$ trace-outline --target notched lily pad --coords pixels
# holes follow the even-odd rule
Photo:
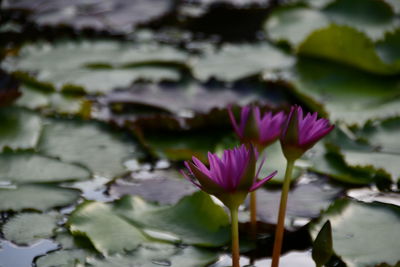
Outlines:
[[[125,160],[142,156],[141,152],[135,142],[131,140],[122,134],[113,131],[108,127],[101,123],[93,122],[87,122],[75,120],[63,120],[51,119],[44,127],[39,149],[44,154],[59,158],[63,161],[83,165],[90,169],[93,173],[110,178],[116,175],[122,174],[126,171],[123,165]]]
[[[169,80],[178,80],[180,76],[179,69],[175,68],[177,64],[184,64],[187,59],[186,53],[169,46],[149,43],[134,45],[128,42],[108,41],[89,41],[85,40],[77,41],[64,40],[53,44],[45,43],[40,43],[23,46],[18,57],[8,57],[2,65],[10,71],[18,72],[20,79],[33,82],[40,85],[61,90],[84,90],[90,93],[103,93],[118,87],[125,87],[137,80],[148,80],[152,81]]]
[[[53,208],[66,206],[77,201],[80,195],[79,191],[75,190],[48,185],[19,185],[21,186],[9,188],[0,188],[0,211],[6,211],[10,210],[17,211],[29,209],[32,210],[45,211]]]
[[[390,205],[377,202],[371,203],[363,203],[348,199],[342,199],[335,202],[322,216],[318,223],[311,225],[310,230],[311,235],[315,238],[323,223],[329,219],[332,225],[333,247],[334,252],[350,267],[361,267],[374,266],[384,263],[395,266],[400,260],[400,256],[398,253],[398,242],[400,235],[398,228],[398,224],[400,216],[400,210],[398,206]]]
[[[286,228],[296,228],[299,226],[293,225],[291,221],[298,219],[310,219],[319,217],[322,210],[326,209],[334,200],[343,193],[343,189],[337,186],[331,184],[320,178],[308,182],[295,184],[289,192],[286,214]],[[279,207],[281,191],[279,190],[272,190],[264,188],[257,190],[257,195],[258,217],[264,222],[276,224]]]
[[[53,237],[54,233],[53,232],[57,226],[56,222],[60,219],[58,215],[54,213],[45,214],[31,213],[20,213],[9,220],[3,225],[2,229],[5,239],[9,240],[17,244],[24,245],[30,244],[40,239]]]
[[[6,153],[0,154],[0,180],[5,182],[18,183],[16,184],[39,182],[39,183],[68,181],[73,180],[84,180],[90,178],[90,172],[86,169],[80,166],[75,165],[62,162],[58,160],[30,152],[20,152],[16,153]]]
[[[190,195],[198,190],[193,184],[185,180],[181,174],[176,170],[157,170],[148,174],[146,179],[119,179],[110,187],[109,192],[110,196],[121,196],[126,195],[139,196],[148,201],[155,202],[162,204],[176,204],[182,197]],[[130,175],[135,178],[135,174],[134,173]]]
[[[202,81],[206,81],[213,77],[219,80],[224,81],[231,82],[251,76],[256,75],[264,71],[270,71],[284,69],[292,66],[294,62],[294,58],[275,47],[267,43],[258,43],[260,44],[230,45],[226,45],[218,50],[207,50],[204,55],[196,59],[193,59],[192,67],[194,75],[196,78]]]
[[[37,114],[26,110],[13,107],[8,108],[4,108],[0,109],[0,120],[2,125],[0,131],[0,151],[7,147],[15,150],[18,149],[31,149],[35,148],[38,142],[39,138],[42,128],[42,122],[41,117]]]

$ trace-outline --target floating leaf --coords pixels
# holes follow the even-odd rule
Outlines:
[[[56,182],[74,180],[84,180],[90,178],[90,174],[86,169],[79,166],[61,162],[55,159],[29,152],[25,153],[6,153],[0,154],[0,180],[19,184],[21,183],[44,182]]]
[[[294,84],[295,93],[316,110],[321,111],[326,111],[329,115],[330,119],[334,121],[342,121],[351,125],[353,124],[362,125],[369,120],[399,116],[400,114],[400,101],[399,92],[400,86],[397,77],[384,77],[366,73],[341,65],[330,63],[323,61],[307,59],[300,59],[296,65],[293,76],[289,79]]]
[[[203,56],[198,58],[194,61],[192,66],[194,75],[198,80],[206,81],[213,77],[219,80],[231,82],[258,74],[265,70],[277,70],[289,67],[294,63],[294,59],[277,48],[267,43],[259,43],[261,44],[249,45],[226,45],[218,50],[207,50]]]
[[[333,254],[332,232],[331,225],[330,221],[328,220],[322,227],[315,239],[313,246],[312,255],[313,260],[315,261],[317,266],[324,266],[330,259]]]
[[[399,24],[395,17],[395,15],[390,6],[383,1],[375,0],[354,0],[350,1],[342,0],[336,0],[326,7],[324,8],[323,13],[327,15],[334,22],[341,25],[347,25],[364,32],[372,39],[379,39],[383,37],[385,33],[390,31],[399,26]]]
[[[229,219],[223,208],[215,204],[207,194],[203,192],[198,192],[190,196],[185,197],[173,206],[158,206],[144,202],[141,198],[127,196],[120,200],[116,205],[116,211],[121,216],[131,221],[136,225],[173,234],[180,238],[183,243],[204,246],[221,246],[227,243],[229,239]]]
[[[83,250],[59,250],[61,251],[56,251],[40,257],[36,260],[36,266],[39,267],[49,267],[58,266],[69,267],[73,267],[77,266],[77,264],[81,263],[81,264],[85,263],[85,261],[87,254],[88,253]]]
[[[332,185],[321,179],[306,183],[295,184],[289,192],[286,215],[287,223],[291,220],[299,218],[308,219],[316,218],[320,215],[321,211],[327,208],[338,196],[342,194],[342,190],[340,187]],[[262,189],[257,190],[257,206],[261,208],[258,209],[258,217],[264,222],[276,224],[281,192],[280,190]],[[297,227],[287,224],[286,226],[290,228]]]
[[[307,36],[317,29],[323,28],[329,24],[329,21],[327,17],[319,11],[308,8],[295,6],[293,7],[283,7],[272,12],[264,27],[270,37],[277,41],[288,41],[292,46],[296,47],[307,38]]]
[[[194,192],[198,190],[193,184],[185,180],[179,172],[175,170],[157,170],[159,171],[154,171],[148,174],[146,179],[123,180],[119,179],[113,184],[111,186],[108,192],[111,196],[135,195],[139,196],[148,201],[155,202],[162,204],[176,204],[182,197],[193,194]],[[135,178],[135,174],[130,175]]]
[[[93,202],[87,201],[77,207],[68,220],[69,230],[75,235],[82,235],[86,236],[97,250],[106,255],[109,254],[119,253],[136,249],[140,245],[150,241],[138,228],[116,215],[109,205],[99,202]]]
[[[20,109],[12,107],[10,108],[4,108],[0,109],[0,119],[1,123],[0,136],[0,151],[7,147],[13,149],[31,149],[36,147],[40,134],[42,126],[40,116],[35,113]]]
[[[71,90],[82,89],[92,93],[105,92],[115,88],[127,86],[136,80],[177,80],[180,76],[179,72],[175,67],[176,63],[184,63],[187,57],[185,53],[165,45],[149,44],[132,45],[132,43],[112,41],[64,41],[53,44],[40,43],[23,47],[19,57],[8,57],[3,65],[10,71],[18,71],[21,79],[34,82],[40,85],[45,84],[49,87],[54,87],[58,89]],[[36,74],[33,79],[32,73]]]
[[[389,64],[395,64],[400,61],[400,53],[398,48],[400,45],[400,28],[397,28],[396,30],[385,35],[385,38],[377,43],[376,47],[378,55],[382,58],[383,61]]]
[[[47,155],[60,158],[62,161],[81,164],[87,167],[95,173],[103,176],[110,177],[120,174],[126,171],[122,163],[129,158],[140,156],[140,152],[136,144],[130,141],[121,134],[113,133],[109,128],[102,124],[94,122],[88,122],[73,120],[60,120],[54,119],[48,121],[43,130],[43,135],[39,147],[40,151]]]
[[[329,59],[335,61],[344,63],[373,73],[390,75],[391,74],[396,74],[400,72],[400,62],[389,64],[383,61],[378,55],[373,42],[364,34],[350,27],[346,26],[330,25],[330,26],[313,32],[298,48],[298,54]],[[340,39],[340,43],[336,41]]]
[[[27,209],[43,211],[53,208],[66,206],[73,203],[78,200],[80,191],[47,185],[21,185],[16,188],[0,188],[0,210],[4,211],[11,210],[17,211]]]
[[[324,222],[329,219],[332,226],[333,248],[334,252],[350,267],[361,267],[374,266],[383,263],[394,265],[400,260],[397,246],[400,234],[397,230],[400,216],[400,210],[397,206],[379,203],[363,203],[347,199],[343,199],[335,202],[323,215],[317,224],[313,224],[309,229],[314,239],[318,232]]]
[[[74,1],[67,3],[59,0],[50,2],[44,1],[34,4],[31,1],[23,0],[21,1],[3,2],[1,7],[5,9],[24,9],[31,12],[30,19],[39,25],[48,26],[67,25],[78,30],[89,28],[101,31],[104,30],[119,33],[124,33],[131,32],[137,25],[149,22],[163,16],[172,9],[172,2],[163,0],[138,0],[131,2],[126,2],[122,0],[114,1],[110,3],[104,0],[102,1],[88,2]]]
[[[87,259],[89,264],[99,267],[113,267],[128,266],[132,265],[137,266],[148,266],[165,265],[173,267],[179,267],[183,266],[188,267],[194,267],[205,266],[217,259],[217,255],[213,252],[202,249],[192,247],[178,248],[172,245],[164,244],[150,244],[142,246],[138,250],[131,254],[125,255],[118,255],[109,257],[103,260],[93,259],[94,258]]]
[[[48,214],[26,213],[20,213],[9,220],[3,225],[2,230],[5,238],[17,244],[30,244],[39,239],[48,238],[54,235],[53,231],[57,226],[58,217],[57,214]]]

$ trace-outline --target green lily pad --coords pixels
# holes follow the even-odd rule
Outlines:
[[[377,202],[371,203],[364,203],[346,199],[337,201],[323,214],[318,223],[311,225],[310,230],[311,235],[315,238],[319,230],[326,220],[330,220],[332,225],[333,247],[334,252],[350,267],[361,267],[374,266],[385,263],[393,266],[400,261],[400,256],[398,252],[398,241],[400,237],[400,233],[398,230],[398,224],[400,217],[400,210],[398,206],[390,205]]]
[[[150,239],[144,235],[142,231],[116,214],[109,205],[99,202],[86,201],[75,209],[69,218],[67,223],[72,234],[78,236],[82,235],[87,237],[98,251],[106,255],[110,254],[119,253],[136,249],[142,243],[150,242]]]
[[[296,228],[296,225],[291,225],[291,221],[298,219],[310,219],[319,217],[321,211],[325,209],[339,196],[344,193],[342,188],[329,183],[321,178],[307,183],[294,184],[289,192],[286,214],[286,228]],[[279,207],[281,192],[281,190],[275,190],[260,188],[262,189],[257,190],[257,208],[258,206],[257,215],[262,221],[268,223],[276,224]]]
[[[108,91],[114,88],[127,86],[137,79],[150,80],[177,80],[180,76],[179,71],[173,67],[175,63],[183,63],[186,59],[186,54],[169,46],[150,44],[133,45],[127,42],[109,41],[71,41],[67,40],[53,44],[41,43],[24,46],[21,50],[20,57],[8,58],[3,65],[10,71],[28,73],[29,78],[22,75],[21,79],[36,79],[40,83],[47,83],[59,89],[74,87],[82,88],[88,92],[95,93]],[[35,72],[35,77],[29,74]]]
[[[378,55],[382,58],[382,60],[390,64],[400,61],[400,53],[398,48],[400,44],[400,28],[397,28],[396,30],[385,35],[385,38],[377,43],[376,47]]]
[[[396,74],[400,72],[400,62],[389,64],[385,62],[379,57],[374,44],[365,34],[347,26],[329,25],[331,26],[314,31],[298,48],[298,52],[300,55],[304,55],[322,58],[344,63],[364,70],[372,73],[388,75],[392,74]],[[336,40],[342,40],[339,42]]]
[[[53,231],[54,231],[57,226],[56,222],[60,219],[57,214],[49,214],[27,213],[20,213],[9,220],[3,225],[2,230],[5,238],[17,244],[30,244],[39,239],[48,238],[54,235]]]
[[[371,39],[379,39],[384,36],[385,32],[389,32],[399,26],[399,24],[391,7],[383,1],[375,0],[354,0],[350,1],[342,0],[336,0],[326,7],[324,8],[323,12],[334,22],[341,25],[347,25],[366,33]]]
[[[293,75],[290,79],[294,87],[294,92],[307,103],[322,114],[327,114],[332,121],[342,121],[351,125],[362,125],[369,120],[379,119],[400,116],[400,101],[399,92],[400,86],[397,77],[384,77],[370,74],[341,65],[318,60],[306,59],[302,59],[296,64]]]
[[[264,164],[261,170],[258,178],[263,178],[275,171],[279,172],[265,185],[272,184],[283,184],[285,173],[287,161],[283,154],[279,141],[274,143],[268,147],[264,150],[263,155],[258,156],[261,158],[265,155],[266,159]],[[301,169],[297,166],[295,166],[292,176],[292,181],[296,180],[301,174]]]
[[[66,206],[73,203],[78,200],[80,191],[47,185],[21,185],[15,188],[0,188],[0,210],[5,211],[11,210],[16,211],[27,209],[42,211],[45,211],[53,208]]]
[[[79,166],[61,162],[58,160],[33,153],[28,152],[26,153],[8,153],[0,154],[0,180],[19,184],[23,183],[42,182],[56,182],[74,180],[85,180],[90,178],[90,173],[86,169]]]
[[[259,43],[261,44],[248,45],[226,45],[218,50],[207,50],[202,57],[193,60],[192,67],[194,76],[199,80],[206,81],[213,77],[218,79],[218,80],[230,82],[258,74],[266,70],[277,70],[289,67],[294,63],[294,58],[275,47],[267,43]]]
[[[126,171],[123,165],[124,161],[133,157],[142,156],[136,144],[120,134],[114,133],[107,127],[101,123],[80,121],[76,120],[61,120],[53,119],[48,121],[43,130],[43,134],[39,146],[39,150],[44,154],[60,158],[62,161],[84,165],[88,168],[95,174],[101,175],[109,178],[123,173]]]
[[[82,108],[83,98],[82,96],[69,95],[56,92],[48,92],[26,84],[25,84],[20,88],[23,94],[16,102],[16,106],[24,107],[31,109],[44,109],[48,111],[54,111],[58,113],[67,114],[75,114],[80,112]]]
[[[178,248],[172,245],[158,243],[160,244],[150,244],[142,246],[138,250],[131,254],[123,255],[117,255],[109,257],[103,260],[92,258],[88,258],[88,263],[98,267],[110,267],[131,266],[129,265],[148,267],[160,265],[165,265],[173,267],[179,267],[183,266],[188,267],[192,267],[207,266],[207,264],[211,263],[217,259],[217,254],[213,252],[202,249],[192,247]]]
[[[148,203],[139,198],[135,197],[126,196],[116,203],[115,210],[120,216],[129,220],[136,225],[153,230],[165,232],[175,235],[184,243],[202,246],[221,246],[225,244],[229,241],[229,219],[223,208],[215,204],[207,194],[203,192],[198,192],[194,194],[183,198],[175,206],[159,206]]]
[[[7,147],[13,149],[31,149],[36,147],[41,132],[42,126],[42,122],[40,116],[32,112],[27,111],[22,109],[12,107],[10,108],[4,108],[0,109],[0,119],[2,126],[0,132],[0,151]]]
[[[76,267],[80,262],[81,264],[85,263],[87,252],[83,250],[59,250],[61,251],[56,251],[45,255],[40,257],[36,260],[36,266],[39,267],[52,267],[56,266],[69,267]]]
[[[288,41],[291,45],[295,47],[305,40],[309,34],[318,29],[326,26],[330,23],[328,19],[322,12],[308,8],[295,6],[293,7],[284,7],[273,11],[264,26],[264,28],[269,36],[276,41]]]

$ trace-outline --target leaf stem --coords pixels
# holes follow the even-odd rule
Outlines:
[[[288,160],[287,163],[284,181],[281,195],[280,206],[279,210],[277,226],[275,234],[275,238],[273,250],[272,261],[271,267],[279,267],[279,262],[282,246],[283,237],[285,220],[285,215],[287,203],[288,194],[290,187],[291,178],[295,160]]]
[[[232,267],[240,267],[239,260],[240,260],[239,241],[238,222],[238,207],[237,207],[230,209],[231,217],[231,221],[232,237],[231,235],[232,241]]]

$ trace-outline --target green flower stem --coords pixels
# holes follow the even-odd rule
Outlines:
[[[257,227],[257,210],[256,195],[256,191],[254,191],[250,193],[250,216],[251,230],[251,234],[253,239],[256,239]]]
[[[285,218],[285,214],[286,210],[288,194],[290,187],[290,183],[295,160],[288,160],[287,163],[284,181],[281,196],[279,212],[277,226],[275,234],[275,238],[273,250],[272,261],[271,267],[279,267],[279,262],[281,251],[283,238]]]
[[[239,241],[238,222],[238,207],[230,209],[231,217],[231,221],[232,237],[231,235],[232,241],[232,267],[240,267],[239,260],[240,260]]]

